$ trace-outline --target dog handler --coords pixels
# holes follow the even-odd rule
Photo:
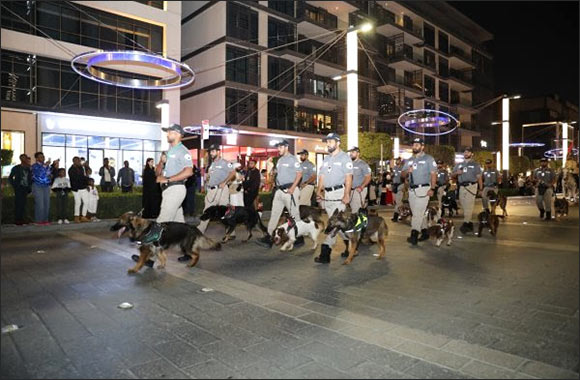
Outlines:
[[[366,208],[366,199],[368,190],[367,187],[371,180],[371,174],[372,172],[368,164],[360,158],[360,151],[358,147],[354,147],[349,150],[350,156],[353,163],[353,175],[351,196],[350,203],[351,211],[356,214],[360,208]]]
[[[310,206],[316,180],[316,170],[313,163],[308,159],[309,152],[305,149],[299,153],[302,169],[302,180],[300,186],[300,200],[299,205],[305,205]]]
[[[535,192],[537,206],[540,212],[540,218],[544,218],[545,213],[545,221],[551,221],[551,208],[553,192],[553,188],[556,180],[555,172],[548,166],[548,159],[544,157],[540,161],[540,167],[534,170],[533,176],[534,180],[537,184]]]
[[[449,176],[447,171],[444,166],[443,160],[437,160],[437,166],[438,170],[437,171],[436,192],[438,203],[439,209],[442,210],[442,198],[445,193],[449,183]]]
[[[483,172],[483,180],[482,201],[483,209],[489,211],[489,199],[487,194],[491,190],[498,194],[498,184],[501,184],[502,178],[498,171],[493,168],[493,162],[491,159],[487,159],[485,162],[486,169]]]
[[[193,165],[192,158],[188,149],[180,142],[185,133],[180,125],[175,123],[166,128],[161,129],[167,133],[167,138],[170,148],[166,154],[162,154],[159,162],[156,167],[156,182],[161,184],[162,194],[160,213],[148,234],[144,236],[141,243],[144,244],[159,240],[162,229],[161,223],[168,222],[174,222],[185,223],[182,206],[186,193],[185,181],[193,174]],[[184,255],[177,259],[181,262],[191,260],[191,255]],[[133,254],[132,258],[137,261],[139,257]]]
[[[395,195],[394,200],[395,200],[393,217],[390,221],[398,222],[399,218],[398,208],[403,205],[403,201],[404,189],[403,189],[405,181],[402,177],[403,166],[404,164],[401,158],[397,157],[395,160],[395,165],[392,171],[392,191]]]
[[[329,218],[333,214],[335,210],[344,211],[350,200],[349,196],[351,191],[353,176],[353,165],[352,161],[346,152],[340,150],[340,136],[335,133],[329,133],[323,140],[327,145],[328,154],[325,158],[319,174],[317,193],[317,199],[319,202],[323,200],[322,191],[324,188],[324,207]],[[324,242],[321,246],[321,252],[319,256],[315,257],[315,262],[329,264],[332,250],[337,238],[327,234]]]
[[[211,206],[227,206],[229,202],[229,190],[226,185],[231,180],[236,177],[236,172],[234,168],[234,164],[226,160],[221,157],[219,145],[215,144],[211,144],[208,148],[208,152],[212,159],[212,163],[209,168],[208,173],[208,179],[206,185],[206,191],[204,211]],[[209,219],[199,223],[198,228],[204,234],[209,223]],[[231,238],[235,238],[235,229],[230,237]]]
[[[272,237],[278,223],[280,217],[285,207],[296,221],[300,220],[299,209],[300,190],[298,186],[301,180],[303,172],[302,166],[295,156],[289,153],[289,141],[283,140],[276,144],[280,155],[276,165],[277,172],[275,193],[273,198],[271,214],[267,228],[267,235],[255,242],[258,244],[270,248],[273,244]],[[295,245],[297,247],[304,244],[304,240],[302,236],[296,240]]]
[[[425,212],[429,203],[429,199],[433,195],[436,181],[437,165],[433,157],[424,152],[424,141],[420,138],[414,138],[412,146],[413,156],[406,161],[401,175],[405,178],[409,177],[409,202],[412,214],[411,228],[411,236],[406,240],[415,246],[418,241],[427,240],[429,237],[427,227],[427,221],[425,217]],[[419,231],[421,231],[421,236],[419,239]]]
[[[464,150],[464,162],[456,165],[453,171],[453,175],[457,180],[458,184],[461,186],[459,192],[459,197],[461,205],[464,211],[464,221],[459,230],[465,235],[468,231],[474,232],[473,231],[472,215],[476,196],[478,192],[478,189],[482,189],[482,171],[480,165],[473,160],[473,151],[471,147],[466,147]]]

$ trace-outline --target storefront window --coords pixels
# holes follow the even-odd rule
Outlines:
[[[7,165],[2,168],[2,177],[8,176],[13,166],[20,163],[19,156],[24,153],[24,132],[10,131],[2,131],[1,136],[1,143],[2,149],[12,150],[13,152],[12,161],[10,165]]]

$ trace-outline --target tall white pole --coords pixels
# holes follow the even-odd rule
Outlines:
[[[566,163],[567,158],[568,144],[568,123],[565,122],[561,124],[562,126],[562,168],[564,168]]]
[[[498,151],[496,153],[496,167],[497,171],[501,171],[501,153],[502,152]]]
[[[400,152],[400,141],[398,137],[395,137],[393,141],[393,158],[395,159],[399,157]]]
[[[509,130],[510,126],[509,121],[509,101],[510,101],[508,97],[504,97],[502,100],[502,167],[505,172],[509,171]]]
[[[156,107],[161,110],[161,128],[168,128],[170,124],[170,115],[169,102],[167,99],[163,99],[156,104]],[[167,141],[167,133],[162,131],[161,134],[161,150],[166,152],[169,148],[169,145]]]
[[[348,32],[346,37],[347,41],[347,95],[347,139],[348,147],[358,146],[358,44],[357,29]]]

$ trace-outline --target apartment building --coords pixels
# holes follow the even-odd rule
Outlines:
[[[12,1],[2,2],[1,23],[2,70],[1,93],[2,148],[14,150],[13,163],[18,163],[18,155],[24,152],[30,155],[41,149],[52,160],[60,159],[61,167],[69,167],[74,156],[86,157],[93,168],[93,177],[99,182],[98,169],[106,156],[118,170],[127,160],[138,175],[138,182],[146,158],[159,156],[162,144],[162,133],[160,129],[160,110],[155,106],[159,100],[168,99],[170,106],[170,122],[180,122],[180,90],[138,90],[102,84],[79,76],[70,66],[71,59],[78,54],[98,50],[137,50],[155,52],[177,60],[181,59],[181,2],[161,1]],[[110,67],[111,72],[139,79],[150,78],[147,72],[132,65],[126,66],[118,65]]]
[[[461,129],[446,136],[428,138],[429,143],[451,144],[459,148],[464,145],[478,145],[481,137],[493,141],[490,128],[491,116],[476,112],[473,106],[492,97],[491,56],[482,46],[492,35],[447,4],[438,2],[347,1],[277,1],[215,2],[183,3],[182,36],[183,60],[198,73],[194,85],[181,91],[181,119],[183,124],[200,124],[202,120],[209,120],[210,124],[233,126],[241,131],[237,137],[212,137],[213,141],[221,143],[228,157],[242,160],[249,155],[267,158],[276,154],[271,144],[283,136],[290,137],[293,151],[305,149],[315,153],[317,165],[325,150],[320,141],[320,135],[333,131],[344,133],[346,117],[346,83],[331,78],[346,71],[345,37],[340,38],[331,47],[327,44],[350,26],[371,20],[375,27],[371,33],[359,35],[362,47],[359,51],[359,131],[384,131],[408,141],[411,136],[397,127],[396,118],[405,110],[426,108],[436,109],[453,114],[462,122]],[[187,142],[193,148],[200,147],[197,138]]]

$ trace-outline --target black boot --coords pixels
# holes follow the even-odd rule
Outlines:
[[[392,217],[391,221],[396,222],[398,222],[398,218],[399,216],[398,212],[395,212],[393,215],[393,219]]]
[[[296,239],[294,243],[294,247],[297,248],[303,246],[305,243],[304,238],[305,237],[301,236],[297,238]]]
[[[191,257],[193,256],[185,254],[183,255],[179,257],[178,256],[178,261],[180,262],[184,262],[189,261],[193,258]]]
[[[552,220],[551,216],[551,212],[549,210],[547,213],[546,211],[546,216],[545,220],[547,221],[551,221]]]
[[[273,242],[271,237],[269,234],[265,234],[261,239],[256,240],[256,244],[257,244],[266,248],[271,248],[273,244]]]
[[[417,245],[418,238],[419,232],[420,231],[414,230],[411,231],[411,236],[407,238],[407,241],[413,245]]]
[[[544,218],[545,211],[544,209],[540,209],[540,218],[544,219],[542,218]]]
[[[421,236],[416,240],[420,241],[424,241],[429,239],[428,229],[422,229],[421,232]]]
[[[472,222],[468,222],[467,225],[469,231],[472,232],[474,231],[474,227]]]
[[[332,251],[330,247],[326,244],[322,244],[321,247],[321,251],[320,255],[314,258],[315,263],[321,263],[326,264],[330,263],[330,256]]]
[[[463,234],[466,234],[469,229],[469,224],[465,222],[464,222],[460,228],[460,232]]]
[[[145,266],[152,268],[154,264],[154,261],[150,260],[148,260],[145,262]],[[138,262],[139,260],[139,255],[132,255],[131,257],[133,261]]]
[[[345,250],[341,255],[341,257],[345,257],[344,258],[348,257],[349,253],[349,248],[348,250],[349,244],[349,240],[343,240],[343,241],[345,245]]]

